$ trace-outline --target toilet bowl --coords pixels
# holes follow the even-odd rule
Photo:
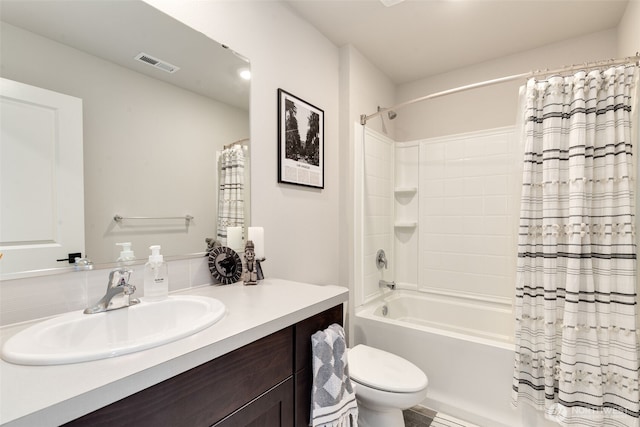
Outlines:
[[[355,384],[355,392],[358,405],[358,427],[405,427],[402,411],[422,402],[426,396],[428,380],[423,371],[410,362],[398,356],[388,352],[360,344],[348,350],[348,364],[351,381]]]

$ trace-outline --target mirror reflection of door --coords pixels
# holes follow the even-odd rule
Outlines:
[[[84,199],[83,174],[82,99],[2,78],[0,84],[0,251],[4,255],[0,259],[0,275],[4,278],[16,277],[17,272],[65,266],[69,263],[56,261],[68,257],[69,253],[84,252]]]

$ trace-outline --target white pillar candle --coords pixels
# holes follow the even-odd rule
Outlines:
[[[254,244],[254,248],[255,254],[257,259],[265,258],[264,239],[264,231],[263,227],[248,227],[248,240],[251,240]]]
[[[240,251],[242,252],[244,249],[242,246],[242,227],[227,227],[227,246],[237,252]]]

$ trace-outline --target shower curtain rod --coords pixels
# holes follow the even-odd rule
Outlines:
[[[576,64],[552,70],[538,70],[499,78],[466,85],[455,88],[437,92],[411,100],[403,102],[391,107],[383,108],[378,107],[378,111],[369,115],[362,114],[360,117],[360,124],[364,126],[368,120],[385,113],[416,103],[456,93],[478,88],[525,78],[548,76],[555,74],[561,74],[573,71],[594,69],[605,66],[612,66],[621,65],[634,62],[636,66],[640,66],[640,54],[638,51],[635,56],[630,57],[593,62],[589,62],[581,64]]]
[[[245,138],[233,142],[229,144],[224,145],[223,148],[226,149],[233,147],[235,145],[239,145],[250,140],[250,138]]]

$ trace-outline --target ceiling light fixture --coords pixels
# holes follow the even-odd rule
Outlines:
[[[250,80],[251,78],[251,71],[247,69],[243,69],[239,71],[239,73],[240,77],[245,80]]]

